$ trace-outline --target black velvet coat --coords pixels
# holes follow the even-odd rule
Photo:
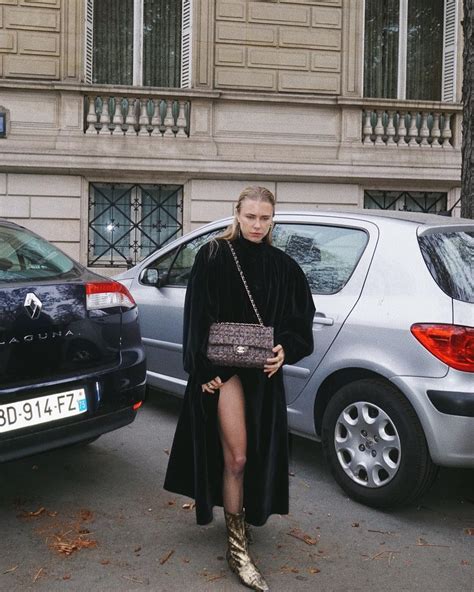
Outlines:
[[[283,378],[281,370],[270,378],[261,370],[212,366],[206,356],[207,338],[210,325],[213,321],[250,322],[257,321],[229,248],[223,240],[204,245],[199,251],[192,269],[185,300],[183,347],[184,368],[190,374],[172,448],[164,486],[167,490],[195,498],[197,524],[207,524],[213,519],[213,505],[222,505],[223,456],[218,432],[217,417],[218,392],[211,394],[202,392],[201,385],[218,376],[224,382],[237,373],[243,385],[246,408],[247,443],[247,460],[244,479],[244,505],[248,522],[255,525],[263,525],[271,513],[287,514],[289,501],[287,415]],[[306,277],[296,262],[280,250],[265,243],[254,243],[239,237],[233,243],[251,292],[264,323],[274,327],[275,344],[281,344],[285,351],[285,363],[291,364],[310,354],[313,348],[312,325],[314,305]]]

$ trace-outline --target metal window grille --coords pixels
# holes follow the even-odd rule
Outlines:
[[[182,186],[165,185],[115,184],[91,183],[89,194],[89,220],[88,265],[101,267],[132,266],[166,243],[182,233],[183,192]]]
[[[364,193],[364,208],[371,209],[414,211],[428,213],[444,213],[447,209],[447,193],[443,192],[425,192],[403,191],[394,191],[366,190]]]

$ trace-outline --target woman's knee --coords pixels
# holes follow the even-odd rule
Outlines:
[[[237,477],[241,476],[244,472],[246,463],[246,458],[245,454],[236,453],[238,454],[230,454],[225,460],[225,466],[228,471]]]

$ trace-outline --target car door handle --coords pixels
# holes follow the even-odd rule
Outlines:
[[[320,313],[316,313],[313,319],[313,325],[318,325],[316,324],[323,325],[331,326],[335,323],[333,318],[326,317],[324,314]]]

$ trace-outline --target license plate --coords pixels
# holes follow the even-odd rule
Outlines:
[[[0,405],[0,433],[49,422],[81,414],[87,412],[87,401],[84,388],[68,391],[20,401],[7,404]]]

